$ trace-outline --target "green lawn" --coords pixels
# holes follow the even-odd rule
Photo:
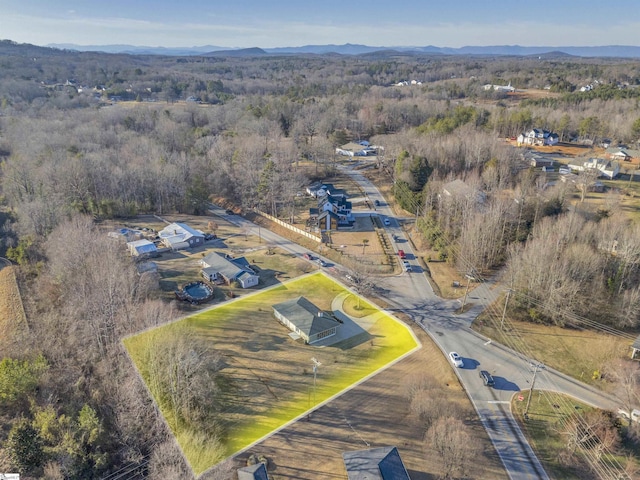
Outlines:
[[[181,425],[162,399],[154,397],[195,473],[201,474],[221,460],[239,452],[353,385],[419,347],[419,343],[409,328],[389,315],[381,312],[363,299],[358,306],[354,293],[344,300],[344,310],[357,319],[376,313],[375,321],[363,322],[367,330],[353,340],[322,348],[306,345],[289,337],[288,330],[277,322],[273,316],[271,305],[302,295],[324,310],[330,310],[333,299],[347,290],[322,272],[318,272],[198,313],[172,324],[128,338],[123,342],[153,396],[155,388],[148,383],[153,374],[147,362],[149,350],[158,339],[188,333],[209,342],[224,359],[225,365],[215,383],[219,389],[216,394],[220,405],[217,420],[223,428],[219,443],[212,440],[202,427]],[[322,363],[317,370],[315,389],[312,356]]]

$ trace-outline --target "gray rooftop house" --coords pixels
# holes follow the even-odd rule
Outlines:
[[[276,318],[283,324],[292,331],[292,337],[297,338],[301,338],[308,344],[312,344],[325,338],[335,335],[341,323],[331,312],[323,311],[316,306],[304,297],[300,296],[291,300],[280,303],[272,306]]]
[[[411,480],[407,471],[396,447],[388,446],[373,449],[345,452],[342,454],[349,480]]]
[[[238,480],[269,480],[266,468],[264,463],[257,463],[257,464],[241,468],[237,470]]]
[[[164,245],[174,251],[199,246],[204,244],[204,233],[198,230],[194,229],[183,223],[172,223],[159,232],[158,234]]]
[[[214,252],[200,260],[200,264],[204,267],[201,271],[203,277],[210,281],[222,281],[228,284],[237,281],[242,288],[249,288],[257,285],[259,281],[259,276],[255,274],[245,257],[232,258],[220,253]]]

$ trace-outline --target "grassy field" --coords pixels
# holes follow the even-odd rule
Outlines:
[[[630,341],[597,332],[541,325],[527,322],[507,320],[504,331],[500,329],[500,318],[490,317],[484,312],[473,324],[473,328],[489,338],[518,351],[524,351],[537,360],[572,377],[605,390],[610,386],[593,372],[601,372],[608,361],[614,358],[621,358],[629,354]]]
[[[595,478],[594,472],[589,469],[584,455],[592,455],[577,450],[576,459],[568,462],[567,447],[567,435],[565,431],[568,421],[578,414],[583,414],[594,409],[570,397],[553,392],[534,391],[530,404],[527,421],[523,418],[528,400],[529,391],[522,393],[523,401],[513,400],[512,405],[512,410],[515,416],[536,454],[551,478],[566,480],[578,480],[586,478]],[[627,454],[634,453],[626,451],[623,445],[611,451],[602,461],[613,466],[613,471],[620,471],[627,461]],[[637,454],[635,459],[638,465]]]
[[[368,329],[364,341],[339,344],[330,347],[316,348],[291,339],[288,330],[277,322],[270,306],[302,294],[322,309],[330,310],[333,298],[347,291],[340,285],[321,273],[316,273],[193,315],[173,324],[126,339],[125,345],[139,371],[146,372],[145,353],[155,335],[171,335],[185,327],[198,336],[212,342],[216,351],[223,355],[226,366],[221,373],[224,381],[217,383],[231,387],[220,394],[220,401],[224,404],[219,416],[225,432],[223,452],[202,440],[201,432],[180,430],[170,412],[160,401],[159,406],[196,475],[202,473],[221,459],[235,454],[377,371],[418,347],[418,343],[410,329],[390,316],[383,313]],[[367,313],[375,309],[363,300],[358,310],[356,305],[347,306],[347,310]],[[311,357],[317,358],[321,363],[314,389]]]
[[[523,401],[513,400],[512,405],[512,410],[522,429],[543,466],[552,478],[571,480],[578,480],[584,478],[585,473],[584,469],[577,470],[561,462],[559,453],[566,448],[567,440],[562,433],[567,420],[579,410],[583,411],[590,410],[589,406],[579,403],[575,399],[551,392],[543,392],[535,391],[531,400],[527,421],[524,421],[523,415],[528,401],[529,392],[525,391],[523,395]]]

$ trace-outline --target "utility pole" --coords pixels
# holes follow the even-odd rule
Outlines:
[[[504,330],[504,322],[507,309],[507,307],[509,299],[511,293],[511,289],[508,289],[507,292],[506,298],[501,320],[501,330]]]
[[[469,275],[465,275],[467,279],[467,283],[461,309],[461,313],[464,313],[464,308],[466,304],[467,297],[470,285],[471,276]]]
[[[533,376],[530,389],[529,396],[527,400],[527,404],[523,415],[525,420],[529,419],[528,418],[528,414],[529,408],[531,401],[532,396],[534,387],[535,387],[536,376],[538,371],[544,368],[544,364],[538,363],[532,366],[534,366]]]
[[[318,367],[322,364],[314,357],[312,357],[313,367],[313,377],[314,407],[316,404],[316,381],[317,371]]]

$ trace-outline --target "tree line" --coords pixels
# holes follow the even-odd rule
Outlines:
[[[534,127],[553,128],[566,139],[576,136],[637,141],[637,99],[631,94],[586,95],[578,102],[519,102],[501,93],[483,90],[484,83],[511,83],[519,88],[589,82],[597,77],[611,91],[624,81],[631,92],[639,82],[636,62],[592,59],[551,60],[409,56],[382,58],[374,55],[353,57],[313,56],[244,58],[135,56],[69,52],[20,45],[0,41],[0,180],[2,212],[0,250],[21,265],[21,284],[31,328],[27,342],[1,353],[0,376],[2,413],[0,472],[19,466],[30,475],[51,478],[98,478],[132,465],[151,478],[190,476],[120,343],[122,336],[168,321],[176,315],[173,305],[156,300],[157,285],[150,276],[138,276],[129,259],[95,230],[99,220],[148,213],[205,213],[212,194],[247,209],[256,207],[287,219],[295,209],[296,195],[309,180],[329,178],[335,171],[335,146],[364,138],[385,148],[379,163],[387,166],[395,179],[393,194],[402,207],[416,216],[418,229],[439,252],[441,259],[455,262],[461,271],[506,268],[513,288],[524,293],[512,307],[532,321],[570,323],[570,312],[628,329],[638,326],[640,307],[638,229],[619,214],[614,197],[598,216],[571,207],[569,189],[547,187],[503,139]],[[195,421],[216,407],[202,396],[201,383],[216,376],[218,358],[200,345],[160,342],[149,354],[164,374],[153,387],[183,422]],[[431,444],[446,448],[443,438],[455,434],[429,420]],[[471,194],[443,199],[443,187],[460,179]],[[224,432],[214,424],[206,441],[214,441]],[[391,84],[416,78],[422,85],[398,87]],[[109,100],[112,95],[133,100],[127,105]],[[300,166],[302,162],[316,166],[311,177]],[[445,468],[464,475],[453,463]],[[181,396],[184,384],[193,395]],[[203,103],[183,101],[192,95]]]

